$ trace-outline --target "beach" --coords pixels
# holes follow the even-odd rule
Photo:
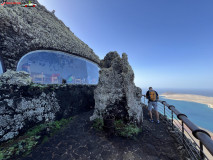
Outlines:
[[[177,100],[186,101],[199,103],[208,105],[208,107],[213,108],[213,97],[209,97],[200,95],[187,94],[183,94],[169,93],[164,93],[159,96],[161,96],[165,97],[167,99]]]

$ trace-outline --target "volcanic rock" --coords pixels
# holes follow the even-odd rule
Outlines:
[[[99,81],[98,85],[94,92],[95,106],[95,110],[93,116],[89,119],[93,120],[97,118],[102,118],[107,115],[114,115],[116,119],[121,119],[127,122],[135,123],[137,124],[141,124],[143,120],[142,103],[141,105],[142,90],[134,85],[134,73],[130,65],[129,66],[127,55],[123,53],[121,58],[117,52],[109,52],[106,56],[100,63],[101,69],[99,73],[100,74]]]
[[[0,77],[0,81],[1,83],[10,84],[23,86],[24,85],[30,85],[32,83],[32,79],[28,73],[23,71],[17,72],[11,70],[7,70],[7,72],[3,73]]]
[[[36,84],[24,85],[16,84],[0,83],[0,143],[7,140],[11,139],[20,134],[25,133],[29,129],[39,124],[55,120],[59,120],[62,118],[68,118],[87,111],[91,110],[94,106],[95,101],[93,100],[94,94],[93,95],[95,86],[87,85],[54,85]]]

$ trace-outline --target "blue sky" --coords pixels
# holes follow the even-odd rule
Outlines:
[[[77,36],[92,48],[97,55],[102,59],[109,51],[117,51],[120,55],[124,52],[128,54],[130,64],[135,72],[135,82],[137,86],[144,88],[151,86],[154,88],[188,88],[195,89],[206,88],[213,89],[213,1],[211,0],[121,0],[46,0],[38,0],[42,4],[51,12],[54,8],[56,16],[64,22],[72,31]]]

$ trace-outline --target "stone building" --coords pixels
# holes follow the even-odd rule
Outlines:
[[[34,0],[37,6],[29,8],[21,5],[4,5],[0,10],[0,73],[6,72],[0,75],[0,142],[10,139],[16,136],[37,124],[46,121],[50,121],[73,116],[82,112],[85,112],[95,108],[93,118],[101,117],[102,108],[109,110],[114,113],[117,118],[123,119],[129,122],[133,122],[138,124],[142,124],[143,115],[141,105],[141,89],[137,88],[134,83],[134,74],[132,69],[128,62],[127,55],[123,54],[122,58],[116,53],[110,53],[100,62],[99,57],[82,41],[71,32],[70,29],[51,12]],[[44,84],[60,84],[65,81],[70,84],[86,84],[84,85],[42,85],[31,83],[32,82]],[[22,0],[21,3],[28,3],[28,0]],[[15,71],[26,71],[24,72],[13,72]],[[99,69],[100,71],[100,79],[99,76]],[[110,76],[105,75],[110,74]]]
[[[36,0],[33,2],[38,4],[36,7],[22,7],[22,5],[4,5],[0,11],[0,63],[0,73],[4,72],[9,69],[29,72],[34,82],[46,84],[56,84],[61,83],[64,78],[68,83],[87,84],[97,84],[98,80],[98,73],[99,69],[98,65],[100,61],[99,58],[88,45],[75,36],[65,24],[55,16],[53,12],[50,12]],[[22,0],[22,4],[29,2],[26,0]]]

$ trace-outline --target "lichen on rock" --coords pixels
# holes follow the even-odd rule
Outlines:
[[[29,81],[25,82],[29,75],[26,75],[26,73],[20,72],[9,71],[0,76],[0,139],[0,143],[6,141],[15,137],[23,133],[30,128],[38,124],[55,120],[59,120],[62,118],[67,118],[74,115],[81,113],[85,111],[89,111],[94,105],[94,101],[93,96],[95,86],[85,85],[59,85],[34,84]],[[15,79],[18,78],[18,81]]]
[[[32,83],[32,79],[29,74],[29,73],[22,71],[17,72],[10,70],[8,70],[0,76],[0,83],[10,84],[23,86],[23,85],[27,86],[25,85],[30,85]]]
[[[101,69],[99,73],[100,74],[99,81],[98,85],[94,92],[95,106],[95,110],[93,116],[89,118],[92,120],[99,118],[103,118],[106,114],[114,115],[116,119],[121,119],[127,122],[134,123],[140,125],[143,120],[143,115],[141,103],[142,90],[134,85],[134,73],[130,65],[129,65],[127,56],[124,52],[121,58],[117,52],[109,52],[105,57],[100,63]]]
[[[7,111],[10,113],[4,113],[0,114],[0,118],[1,124],[0,122],[0,127],[4,133],[0,134],[0,142],[3,141],[10,139],[19,134],[19,131],[23,129],[23,128],[27,126],[27,123],[38,123],[44,121],[51,121],[55,119],[55,114],[59,111],[60,107],[57,101],[55,94],[55,93],[51,94],[51,92],[47,94],[43,93],[38,97],[36,97],[32,99],[22,97],[20,98],[16,98],[16,102],[13,102],[13,99],[5,99],[2,101],[7,107]],[[8,105],[11,104],[13,105]]]

